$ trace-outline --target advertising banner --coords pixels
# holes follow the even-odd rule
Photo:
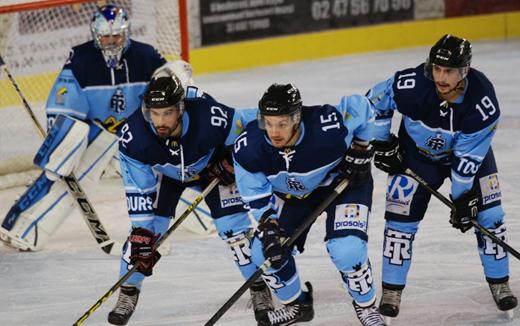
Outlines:
[[[414,0],[409,0],[200,0],[201,39],[202,45],[207,45],[266,37],[303,33],[387,22],[410,20],[414,20]]]

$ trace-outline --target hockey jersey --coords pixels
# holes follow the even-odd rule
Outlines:
[[[274,192],[297,197],[305,197],[318,187],[330,185],[338,174],[335,169],[344,158],[347,150],[354,138],[368,141],[372,140],[374,113],[368,100],[364,97],[357,96],[343,97],[340,104],[336,106],[327,105],[303,107],[300,126],[301,134],[294,146],[281,149],[273,147],[264,130],[259,128],[257,121],[250,122],[235,142],[234,151],[236,182],[243,199],[249,204],[256,219],[259,220],[264,213],[273,207],[270,201]]]
[[[414,155],[428,161],[451,166],[452,195],[456,198],[471,188],[475,174],[488,151],[498,123],[500,113],[499,106],[493,86],[484,74],[475,69],[470,69],[466,77],[464,94],[452,103],[439,99],[435,83],[424,76],[424,63],[417,67],[399,71],[391,78],[378,84],[368,91],[368,96],[376,108],[376,139],[387,140],[390,132],[392,116],[395,110],[402,114],[402,120],[399,132],[400,144],[407,155]]]
[[[68,59],[54,83],[46,104],[46,110],[49,126],[53,123],[55,116],[61,113],[86,121],[98,121],[104,125],[107,130],[114,132],[130,114],[140,107],[143,92],[154,71],[167,62],[151,45],[131,40],[129,44],[122,55],[119,65],[115,68],[108,68],[100,50],[96,48],[92,40],[72,48]]]
[[[129,213],[131,218],[142,218],[153,214],[152,204],[155,198],[158,175],[164,175],[183,182],[197,181],[201,172],[208,164],[215,150],[232,144],[247,122],[256,117],[256,109],[248,109],[236,110],[217,102],[210,96],[199,91],[194,87],[188,87],[187,92],[188,96],[185,100],[185,111],[182,117],[182,127],[181,136],[177,139],[164,139],[158,136],[152,124],[145,120],[140,110],[130,116],[119,132],[119,150],[124,184],[129,203],[141,203],[141,205],[129,205]]]

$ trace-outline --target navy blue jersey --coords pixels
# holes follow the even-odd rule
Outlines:
[[[289,148],[279,149],[272,145],[265,132],[259,128],[257,121],[250,122],[235,142],[234,154],[236,179],[239,190],[244,200],[249,203],[257,220],[268,209],[271,196],[274,192],[299,197],[305,197],[318,187],[329,185],[338,174],[335,169],[344,158],[346,151],[355,137],[364,140],[371,140],[371,128],[373,113],[370,103],[365,97],[359,96],[344,97],[340,105],[336,107],[329,105],[306,107],[302,107],[301,134],[295,145]]]
[[[151,205],[133,205],[137,208],[129,212],[131,218],[144,218],[154,213],[151,204],[154,200],[160,175],[164,175],[175,180],[186,182],[197,180],[201,172],[207,165],[215,150],[232,144],[244,125],[256,116],[256,109],[236,110],[217,102],[209,96],[205,94],[198,97],[185,99],[185,111],[181,118],[183,123],[180,139],[165,139],[158,136],[152,124],[145,120],[140,109],[129,117],[119,132],[119,149],[123,178],[128,199],[134,202],[149,203]],[[194,87],[189,87],[187,94],[194,93]]]
[[[397,109],[403,116],[399,135],[401,144],[407,155],[416,155],[431,162],[452,166],[452,194],[456,197],[470,188],[473,182],[473,178],[488,151],[497,126],[500,112],[494,89],[490,81],[481,72],[472,68],[466,76],[464,94],[451,103],[441,100],[436,90],[435,83],[424,76],[424,63],[417,67],[399,71],[391,78],[373,87],[368,94],[376,109],[377,139],[384,140],[388,139],[393,112]]]
[[[56,114],[65,114],[83,120],[92,121],[96,120],[101,122],[108,130],[114,132],[117,127],[140,106],[142,95],[149,80],[156,69],[166,63],[165,59],[150,45],[131,40],[130,44],[121,57],[119,65],[115,68],[108,68],[101,52],[92,41],[73,47],[69,57],[53,86],[46,104],[46,112],[51,125]]]

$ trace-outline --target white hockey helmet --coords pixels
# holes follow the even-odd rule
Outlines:
[[[123,8],[113,5],[107,5],[100,7],[94,14],[90,26],[93,39],[96,47],[98,47],[102,52],[108,67],[113,68],[116,66],[120,59],[123,52],[129,45],[129,33],[130,23],[127,14]],[[122,38],[120,42],[114,42],[104,45],[103,46],[102,38],[107,36],[121,36]]]

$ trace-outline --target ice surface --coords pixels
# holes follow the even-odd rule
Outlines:
[[[80,215],[74,212],[44,251],[36,253],[20,253],[0,245],[0,325],[71,325],[117,280],[119,261],[98,249]],[[391,325],[520,325],[520,311],[516,309],[516,319],[508,323],[504,313],[497,311],[485,281],[476,248],[475,237],[469,233],[463,234],[451,228],[448,222],[449,210],[434,198],[414,244],[414,259],[398,318]],[[180,230],[174,233],[168,241],[172,249],[170,255],[163,257],[156,267],[153,276],[145,281],[138,307],[129,325],[203,325],[243,282],[224,243],[216,235],[199,236]],[[195,79],[201,87],[225,104],[238,107],[255,106],[263,92],[272,82],[292,82],[299,86],[305,104],[337,103],[342,95],[365,92],[370,86],[390,76],[397,70],[416,65],[425,59],[428,48],[419,48],[392,52],[366,54],[275,66],[231,73],[199,76]],[[520,136],[520,40],[475,43],[473,66],[485,73],[494,84],[502,110],[502,119],[493,145],[499,168],[504,207],[507,214],[509,243],[520,251],[520,151],[518,143]],[[305,253],[297,258],[302,280],[311,280],[315,289],[315,319],[306,325],[358,325],[350,298],[343,289],[339,274],[329,259],[323,242],[324,220],[319,218],[311,231]],[[120,240],[124,239],[129,225],[120,181],[111,178],[96,188],[87,188],[87,192],[111,234]],[[379,293],[382,245],[385,177],[376,169],[374,202],[369,231],[369,252]],[[253,314],[246,307],[247,293],[221,319],[217,325],[255,325]],[[85,325],[107,325],[106,317],[117,299],[117,292],[86,320]],[[2,218],[23,188],[13,188],[0,192],[0,214]],[[510,257],[511,289],[520,296],[520,261]],[[444,186],[441,191],[446,194],[448,189]]]

